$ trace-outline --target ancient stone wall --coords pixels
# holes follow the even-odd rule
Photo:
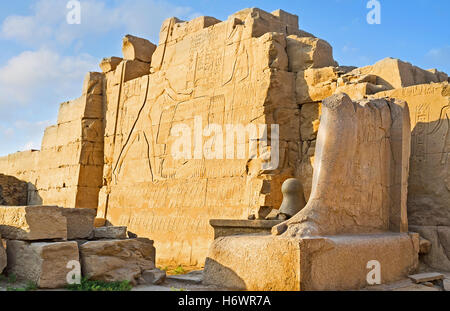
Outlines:
[[[20,152],[0,158],[0,172],[28,182],[28,204],[33,205],[46,204],[64,207],[97,208],[98,192],[102,183],[103,159],[103,115],[102,74],[89,73],[86,77],[81,98],[61,104],[57,124],[46,129],[43,138],[41,151],[32,151]]]
[[[408,195],[408,217],[411,231],[415,231],[419,233],[425,238],[432,242],[431,252],[423,258],[426,263],[435,268],[450,271],[450,140],[450,85],[444,82],[435,84],[414,86],[376,94],[377,97],[389,96],[407,101],[410,108],[412,131],[412,152],[410,160],[410,169]]]

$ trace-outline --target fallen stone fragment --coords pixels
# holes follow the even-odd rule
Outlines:
[[[8,262],[7,269],[8,273],[16,275],[18,279],[30,281],[34,283],[40,288],[61,288],[67,285],[67,276],[69,272],[73,270],[73,266],[67,265],[72,261],[79,262],[79,255],[77,242],[73,241],[67,242],[53,242],[49,243],[41,242],[30,242],[14,240],[7,241],[7,250]]]
[[[201,284],[203,280],[203,271],[193,271],[186,274],[180,275],[173,275],[167,276],[168,281],[169,280],[187,283],[192,284]]]
[[[441,280],[445,279],[444,278],[444,275],[440,273],[420,273],[422,274],[409,275],[408,277],[411,279],[416,283],[424,283],[432,281]]]
[[[62,209],[56,206],[34,206],[8,207],[0,206],[0,233],[4,239],[17,240],[45,240],[56,239],[67,240],[67,222],[66,218],[62,213]]]
[[[116,240],[110,240],[92,241],[85,243],[80,246],[80,251],[83,276],[93,280],[97,280],[109,282],[120,281],[129,281],[134,285],[136,285],[143,272],[147,270],[151,270],[155,268],[155,249],[153,245],[153,241],[145,238],[136,238],[138,239]]]
[[[67,219],[67,237],[69,240],[78,239],[82,239],[90,237],[92,235],[94,228],[94,221],[96,214],[96,210],[92,209],[80,208],[63,208],[62,213]]]
[[[138,282],[141,284],[149,284],[158,285],[163,283],[166,279],[166,272],[159,269],[154,269],[150,270],[146,270],[142,272],[142,275]]]
[[[123,59],[118,57],[112,57],[108,58],[103,58],[99,66],[103,72],[104,73],[110,72],[115,70],[119,64]]]
[[[6,267],[7,263],[7,257],[5,249],[4,249],[1,237],[1,234],[0,237],[0,275]]]
[[[269,206],[260,206],[257,211],[257,219],[262,220],[266,219],[266,218],[270,213],[272,211],[273,207]]]
[[[419,244],[419,254],[428,254],[430,251],[432,246],[431,242],[424,238],[420,237]]]
[[[137,37],[130,35],[126,35],[123,39],[123,45],[122,50],[125,60],[138,60],[143,62],[150,63],[154,52],[156,50],[156,46],[149,41],[145,39]]]
[[[94,230],[94,239],[126,239],[127,237],[127,227],[125,226],[106,226],[108,227],[104,227],[96,228]]]

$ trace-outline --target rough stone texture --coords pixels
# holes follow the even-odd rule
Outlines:
[[[7,265],[7,256],[6,251],[3,245],[1,234],[0,235],[0,273],[1,275],[3,271],[6,267]]]
[[[59,239],[63,240],[67,239],[67,221],[65,216],[63,216],[61,208],[54,206],[35,206],[13,207],[8,207],[0,206],[0,233],[4,239],[23,240],[40,240]]]
[[[76,239],[84,239],[89,237],[92,235],[94,228],[94,222],[96,215],[96,209],[72,208],[62,208],[62,214],[67,220],[67,239],[71,240]]]
[[[153,241],[141,238],[136,239],[120,240],[91,241],[80,245],[80,253],[83,277],[84,276],[94,280],[99,280],[109,282],[127,280],[136,285],[144,270],[151,270],[155,268],[155,249],[153,245]]]
[[[127,237],[127,227],[121,226],[108,226],[104,227],[94,228],[94,238],[97,239],[126,239]]]
[[[114,71],[117,67],[122,61],[123,59],[119,57],[111,57],[109,58],[104,58],[99,65],[103,73],[107,73],[111,71]]]
[[[28,185],[27,183],[16,178],[12,176],[7,176],[0,173],[0,205],[9,206],[23,206],[27,205],[28,197]]]
[[[139,281],[140,284],[151,284],[158,285],[163,283],[166,279],[166,272],[159,269],[153,269],[151,270],[146,270],[142,272],[142,275],[140,280]]]
[[[363,288],[367,285],[366,277],[369,271],[366,264],[372,260],[378,260],[381,265],[381,280],[383,284],[399,280],[414,272],[418,265],[418,250],[419,244],[417,235],[386,233],[377,235],[365,235],[306,238],[301,239],[284,237],[244,235],[220,238],[214,241],[206,261],[204,273],[204,283],[242,290],[282,291],[287,290],[343,290]]]
[[[323,103],[321,122],[318,134],[312,192],[306,207],[288,221],[276,226],[273,233],[278,234],[285,233],[289,236],[301,236],[332,235],[346,233],[363,233],[388,231],[390,229],[407,233],[408,227],[406,209],[407,181],[410,149],[410,127],[408,106],[403,102],[380,100],[353,102],[345,93],[327,98]]]
[[[330,66],[337,66],[337,63],[334,61],[333,56],[332,47],[325,41],[317,38],[307,37],[299,37],[295,35],[291,35],[287,37],[287,52],[289,60],[289,71],[293,72],[297,72],[305,70],[309,68],[318,68]]]
[[[78,245],[76,241],[66,242],[49,243],[37,242],[31,243],[23,241],[12,240],[8,240],[7,244],[8,264],[7,269],[8,273],[16,275],[18,279],[30,281],[36,284],[41,288],[61,288],[67,285],[67,275],[72,269],[66,267],[71,260],[79,261]]]
[[[143,62],[150,63],[154,52],[157,47],[149,41],[145,39],[136,37],[131,35],[126,35],[123,39],[123,44],[122,51],[125,59],[128,60],[133,60],[131,61],[137,60]]]

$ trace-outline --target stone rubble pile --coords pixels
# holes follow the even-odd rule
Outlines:
[[[89,279],[108,282],[121,281],[128,281],[133,285],[145,283],[161,283],[166,273],[155,268],[155,249],[153,245],[153,241],[146,238],[128,238],[127,227],[95,227],[96,211],[92,209],[72,209],[53,206],[0,206],[0,263],[0,273],[5,272],[9,275],[15,275],[19,280],[30,281],[34,283],[40,288],[64,288],[68,283],[68,277],[74,268],[73,262],[79,262],[81,266],[82,276]]]

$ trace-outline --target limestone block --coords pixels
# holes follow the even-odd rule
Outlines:
[[[145,39],[137,37],[130,35],[126,35],[123,39],[123,43],[122,50],[124,57],[124,59],[133,61],[137,60],[142,62],[149,63],[151,62],[152,56],[156,48],[156,46],[149,41]]]
[[[2,274],[3,270],[6,268],[7,264],[7,254],[5,249],[4,248],[1,236],[0,234],[0,274]]]
[[[340,93],[344,93],[348,95],[352,100],[357,100],[362,99],[367,97],[367,95],[374,94],[380,91],[384,91],[386,87],[380,86],[376,86],[376,85],[365,82],[366,83],[350,84],[339,86],[337,87],[334,93],[336,94]]]
[[[169,38],[168,38],[167,42],[176,41],[181,41],[184,37],[188,35],[199,31],[221,22],[221,21],[213,17],[207,16],[201,16],[188,21],[184,21],[176,20],[172,25],[172,31]]]
[[[118,57],[110,57],[108,58],[103,58],[99,66],[101,69],[103,73],[107,73],[116,69],[120,62],[122,62],[123,59]]]
[[[113,84],[119,84],[122,80],[123,76],[123,82],[125,82],[141,77],[150,73],[150,64],[136,60],[123,60],[119,65],[114,72]]]
[[[84,118],[90,118],[103,119],[103,110],[102,105],[103,101],[101,95],[91,95],[84,95],[74,100],[67,102],[61,104],[59,109],[58,118],[58,124],[65,123],[71,121],[80,120]]]
[[[403,279],[408,275],[415,272],[418,266],[418,235],[386,233],[375,235],[350,235],[296,239],[285,237],[247,235],[223,237],[215,240],[211,246],[205,265],[203,282],[237,290],[275,291],[320,290],[342,290],[359,289],[367,286],[368,263],[374,259],[381,263],[381,283],[385,284]]]
[[[297,104],[301,104],[321,101],[330,96],[334,93],[337,87],[338,71],[336,67],[326,67],[322,68],[314,68],[303,71],[299,71],[296,75],[296,98]]]
[[[150,270],[147,270],[143,271],[142,275],[139,281],[140,284],[148,284],[159,285],[163,283],[166,279],[166,272],[159,269],[154,269]]]
[[[82,266],[82,271],[84,276],[94,280],[99,280],[109,282],[126,280],[135,284],[145,270],[151,270],[155,268],[155,249],[151,240],[140,238],[135,239],[119,240],[93,241],[84,243],[80,247],[80,251]]]
[[[377,76],[377,84],[386,86],[388,89],[392,89],[405,87],[422,84],[427,84],[433,82],[437,83],[445,81],[445,77],[438,73],[424,70],[409,63],[404,62],[398,59],[390,58],[386,58],[373,65],[356,69],[351,73],[364,74],[371,74]]]
[[[96,209],[76,208],[61,208],[62,215],[67,218],[67,239],[71,240],[78,239],[84,239],[89,237],[92,235],[94,228],[94,221],[96,214]]]
[[[66,217],[64,217],[60,208],[56,206],[34,206],[12,207],[4,207],[0,206],[0,233],[4,239],[25,240],[34,240],[67,239],[67,222]]]
[[[76,241],[51,243],[37,242],[31,243],[24,241],[12,240],[8,240],[7,245],[8,263],[7,270],[9,274],[13,274],[17,276],[19,280],[25,280],[33,282],[40,288],[47,288],[52,289],[65,287],[67,284],[67,276],[73,267],[67,267],[70,261],[79,261],[78,245]]]
[[[123,226],[106,226],[104,227],[95,228],[94,231],[94,238],[97,239],[126,239],[127,237],[127,227]]]
[[[42,189],[38,190],[38,195],[42,205],[42,202],[50,202],[55,205],[60,206],[64,206],[70,208],[75,208],[76,206],[75,200],[78,191],[78,187],[74,186],[69,187],[61,188],[60,187],[56,188]]]
[[[300,37],[293,35],[286,37],[287,45],[287,52],[289,59],[289,71],[294,72],[303,71],[310,68],[319,68],[338,65],[333,58],[332,46],[325,41],[317,38],[305,37]]]
[[[98,72],[91,72],[87,73],[84,79],[82,91],[83,96],[84,95],[102,95],[103,91],[103,74]]]
[[[86,187],[79,186],[77,189],[74,207],[79,208],[96,209],[98,206],[99,186],[93,187]]]
[[[298,20],[298,16],[294,14],[292,14],[280,9],[273,11],[271,14],[278,17],[279,18],[281,23],[286,24],[286,25],[298,28],[299,26]]]

